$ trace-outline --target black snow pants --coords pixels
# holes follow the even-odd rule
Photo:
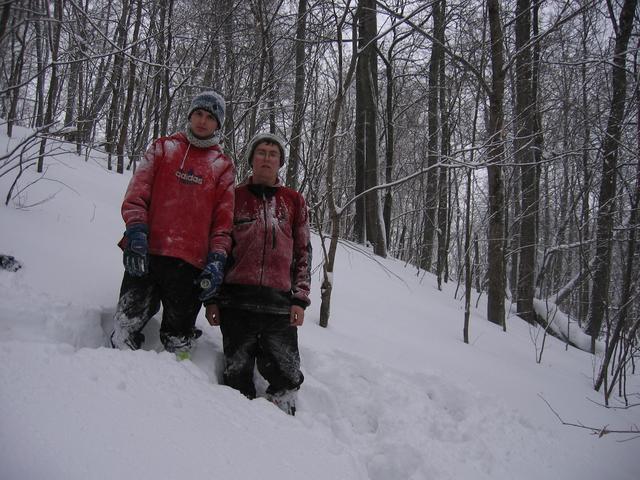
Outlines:
[[[255,398],[256,391],[253,379],[254,367],[257,363],[258,370],[269,384],[267,394],[275,394],[289,390],[297,390],[304,380],[300,367],[300,360],[296,327],[290,324],[289,315],[262,313],[257,313],[245,310],[224,307],[221,311],[221,330],[223,337],[223,346],[226,363],[224,373],[225,384],[238,390],[249,398]]]
[[[149,259],[149,274],[143,277],[134,277],[125,272],[121,287],[118,305],[114,319],[114,333],[111,340],[114,346],[121,348],[139,348],[142,330],[150,319],[163,307],[163,312],[160,330],[160,339],[166,350],[172,352],[187,351],[191,348],[194,337],[194,329],[197,315],[202,305],[198,297],[200,290],[195,282],[202,270],[177,258],[151,255]]]

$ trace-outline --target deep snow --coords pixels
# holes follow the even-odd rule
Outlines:
[[[626,429],[640,425],[640,408],[606,409],[591,384],[598,359],[547,337],[541,364],[536,363],[535,332],[517,318],[507,318],[507,332],[485,320],[484,296],[472,313],[469,345],[462,343],[463,303],[454,297],[455,283],[438,292],[434,278],[393,259],[372,259],[371,253],[346,242],[340,245],[336,267],[331,319],[327,330],[318,326],[320,272],[315,269],[311,306],[299,331],[303,370],[306,380],[300,392],[297,417],[288,417],[264,399],[250,401],[219,383],[223,363],[220,330],[207,325],[203,313],[197,323],[204,330],[191,361],[179,362],[161,349],[157,336],[159,316],[149,323],[144,351],[126,352],[105,348],[102,323],[110,321],[122,276],[121,254],[116,245],[124,228],[118,210],[129,176],[106,171],[104,156],[93,152],[88,161],[73,154],[73,146],[62,144],[48,160],[43,178],[30,169],[17,182],[21,188],[39,179],[0,210],[0,254],[14,255],[24,266],[17,272],[0,271],[0,476],[3,480],[166,479],[266,479],[477,480],[602,479],[635,480],[640,477],[639,437],[610,434],[600,438],[583,429],[561,425],[545,400],[567,421],[597,428]],[[640,404],[640,379],[635,375],[627,385],[632,403]],[[15,175],[0,176],[0,190],[3,200]],[[5,125],[0,126],[0,153],[9,151]],[[322,260],[319,239],[314,235],[314,267]],[[28,131],[17,128],[12,144]]]

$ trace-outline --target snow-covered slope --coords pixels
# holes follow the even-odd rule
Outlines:
[[[298,416],[290,418],[263,399],[251,401],[219,383],[223,364],[220,332],[200,317],[199,326],[205,330],[191,361],[179,362],[162,350],[157,338],[158,318],[147,325],[145,350],[128,353],[105,348],[102,323],[109,322],[117,297],[122,271],[120,250],[115,246],[124,228],[118,210],[129,177],[106,171],[104,159],[96,153],[88,160],[59,152],[47,160],[47,173],[0,211],[0,254],[14,255],[24,266],[17,272],[0,271],[0,479],[111,479],[369,479],[373,480],[480,479],[640,479],[639,439],[621,442],[631,436],[593,436],[586,430],[561,425],[544,399],[568,422],[622,430],[640,424],[640,408],[606,409],[598,405],[602,397],[591,389],[594,358],[548,337],[540,365],[536,361],[535,334],[524,323],[510,317],[507,332],[485,321],[483,298],[471,317],[471,345],[462,343],[463,304],[454,298],[455,284],[438,291],[433,278],[392,259],[372,259],[371,254],[347,243],[339,247],[330,328],[319,328],[319,269],[315,272],[311,307],[299,335],[305,381],[300,392]],[[640,380],[635,376],[627,387],[639,404]],[[0,192],[4,199],[13,176],[0,177]],[[40,177],[28,170],[18,182],[23,187]],[[315,267],[322,260],[319,240],[314,235]],[[7,152],[7,139],[0,134],[0,151]]]

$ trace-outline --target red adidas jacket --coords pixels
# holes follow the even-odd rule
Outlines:
[[[149,147],[129,184],[122,206],[122,217],[127,225],[143,223],[149,226],[149,254],[177,257],[199,268],[204,267],[208,253],[219,252],[228,255],[231,247],[231,234],[233,222],[235,167],[218,145],[206,148],[199,148],[191,145],[183,133],[177,133],[168,137],[159,138]]]
[[[272,187],[253,184],[250,178],[236,188],[232,254],[227,263],[221,303],[232,307],[271,313],[288,313],[291,305],[295,304],[304,308],[309,305],[311,254],[310,234],[307,209],[303,196],[296,191],[278,184]]]

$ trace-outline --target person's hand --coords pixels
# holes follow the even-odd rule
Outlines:
[[[207,263],[205,267],[197,280],[199,285],[202,290],[199,296],[199,299],[206,304],[215,298],[222,283],[224,275],[224,268],[226,261],[226,256],[224,253],[214,252],[208,255],[207,259]]]
[[[127,227],[125,234],[125,240],[123,258],[123,262],[126,272],[133,276],[142,277],[148,274],[148,239],[147,241],[148,228],[146,224],[136,224]]]
[[[212,326],[220,326],[220,313],[218,305],[214,304],[210,304],[205,307],[205,315],[208,322]]]
[[[296,326],[302,326],[304,319],[304,309],[297,305],[292,305],[290,311],[290,321],[291,325]]]

